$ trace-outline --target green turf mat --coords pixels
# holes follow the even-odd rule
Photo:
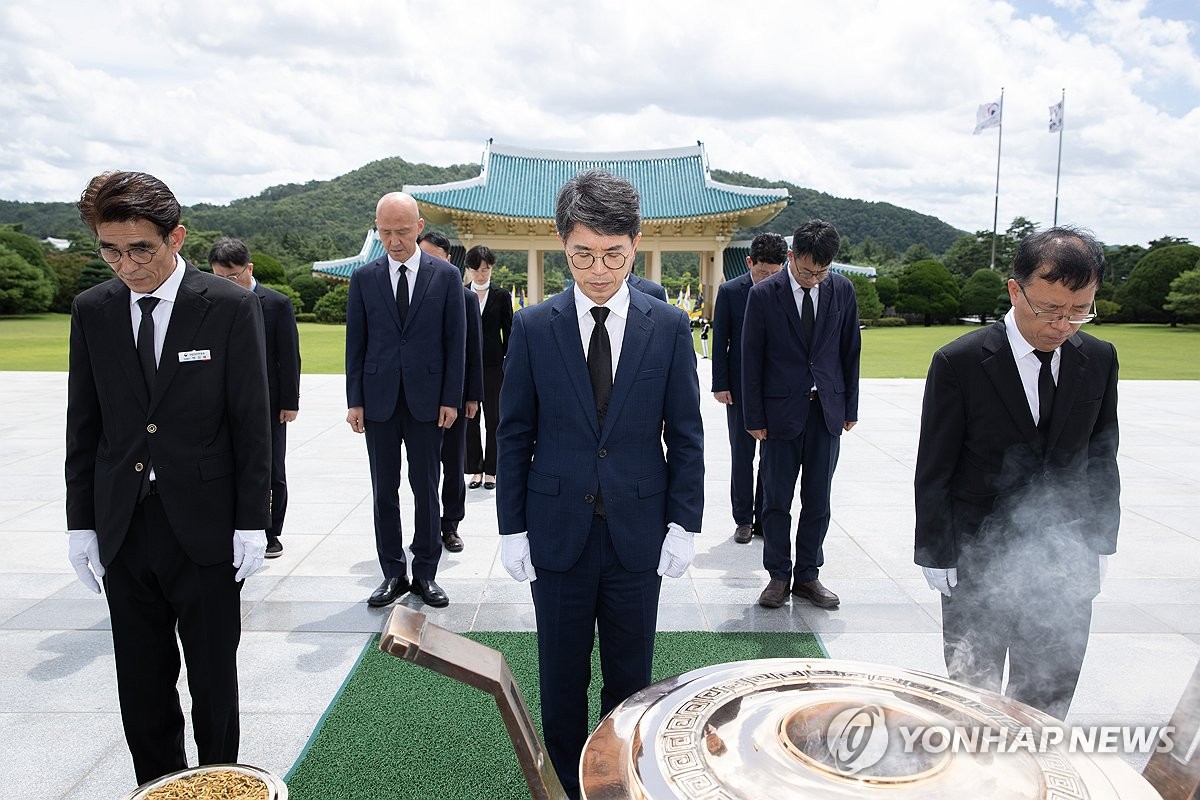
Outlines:
[[[290,800],[373,800],[399,798],[450,800],[516,800],[529,797],[522,774],[492,696],[379,651],[375,635],[319,725],[308,746],[286,778]],[[813,658],[825,655],[819,642],[811,633],[765,633],[659,632],[656,640],[653,676],[657,680],[708,665],[732,661],[776,657]],[[540,729],[536,634],[529,632],[479,632],[465,635],[503,653]],[[592,718],[598,718],[599,672],[598,649],[593,653]]]

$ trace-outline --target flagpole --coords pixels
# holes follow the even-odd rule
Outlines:
[[[993,235],[991,253],[991,260],[990,269],[995,270],[996,247],[998,216],[998,203],[999,189],[1001,148],[1003,124],[1003,109],[1004,87],[1002,87],[1000,101],[1000,118],[998,140],[996,178],[994,206]]]
[[[1062,96],[1060,102],[1059,121],[1058,162],[1056,170],[1056,183],[1053,220],[1052,226],[1057,226],[1057,216],[1059,200],[1059,193],[1061,170],[1061,164],[1063,133],[1063,128],[1065,124],[1065,86],[1062,90]]]

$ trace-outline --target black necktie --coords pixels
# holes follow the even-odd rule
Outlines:
[[[810,289],[802,287],[803,295],[801,321],[806,344],[812,345],[813,332],[815,321],[815,314],[813,302],[810,293]]]
[[[1051,365],[1054,353],[1035,350],[1034,353],[1041,363],[1038,379],[1038,392],[1039,418],[1038,429],[1044,436],[1048,428],[1051,417],[1056,387],[1053,376]]]
[[[406,320],[409,307],[409,292],[407,274],[407,268],[403,265],[401,265],[396,295],[396,306],[402,328],[406,325]]]
[[[587,363],[597,409],[599,422],[603,426],[612,388],[612,359],[610,342],[605,323],[610,309],[598,306],[590,309],[595,322],[589,345]]]
[[[152,296],[141,297],[137,302],[141,310],[141,317],[138,330],[137,351],[148,395],[152,394],[154,382],[157,370],[157,362],[155,356],[155,326],[152,314],[154,309],[159,302],[159,298]]]

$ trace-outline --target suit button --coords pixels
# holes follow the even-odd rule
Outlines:
[[[605,458],[607,454],[607,450],[603,448],[599,450],[598,455],[601,458]]]
[[[595,498],[592,494],[587,494],[584,498],[585,502],[590,504],[594,503]]]
[[[140,473],[144,470],[144,466],[143,463],[139,462],[134,465],[134,467],[135,471]]]
[[[401,345],[405,345],[406,343],[406,339],[401,339],[400,343]]]
[[[150,434],[156,433],[157,429],[157,425],[152,423],[147,425],[146,430]]]

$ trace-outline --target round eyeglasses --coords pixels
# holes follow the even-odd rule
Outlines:
[[[126,256],[136,264],[148,264],[161,247],[154,249],[143,247],[134,247],[124,250],[114,247],[105,245],[100,247],[94,252],[109,265],[116,265],[121,261],[122,256]]]
[[[577,269],[584,270],[590,269],[598,258],[607,269],[618,270],[624,267],[628,259],[627,255],[619,251],[608,251],[598,256],[590,252],[584,251],[579,251],[569,254],[568,258],[572,266]]]

